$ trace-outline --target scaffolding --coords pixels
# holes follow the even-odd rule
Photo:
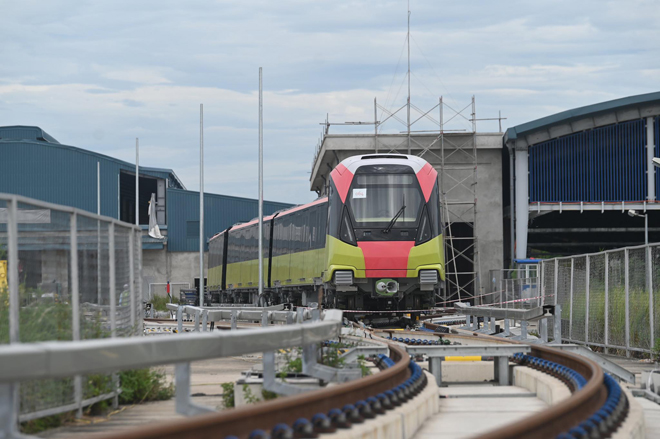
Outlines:
[[[481,293],[479,251],[477,239],[477,120],[499,120],[500,133],[502,118],[477,119],[475,97],[464,107],[449,105],[441,96],[433,107],[426,111],[411,102],[410,25],[410,10],[408,10],[408,30],[406,40],[408,47],[407,83],[408,93],[406,103],[392,111],[382,105],[374,98],[374,120],[370,121],[331,123],[326,115],[312,165],[312,172],[323,147],[323,143],[332,125],[373,125],[373,148],[376,153],[401,153],[423,157],[437,169],[443,222],[446,284],[437,297],[439,304],[452,304],[456,301],[473,301]],[[392,120],[398,122],[406,128],[393,136],[382,132],[383,125]],[[467,129],[447,129],[447,124],[459,122],[467,123]],[[412,130],[422,121],[431,129]],[[319,189],[319,195],[327,191],[327,179],[323,190]],[[335,152],[337,164],[340,159]],[[412,111],[416,112],[414,121]],[[439,118],[434,117],[436,110]],[[400,114],[405,109],[406,115]],[[378,110],[381,114],[379,121]]]
[[[435,167],[439,174],[438,178],[443,221],[446,281],[444,288],[437,297],[439,303],[458,301],[469,301],[480,292],[479,274],[480,269],[477,236],[477,180],[476,103],[473,95],[469,104],[457,110],[440,96],[437,104],[428,110],[424,110],[412,103],[409,96],[405,104],[391,111],[374,100],[374,121],[365,121],[330,123],[328,117],[322,124],[323,128],[316,155],[320,152],[325,136],[329,134],[330,127],[336,125],[346,126],[373,125],[373,148],[375,153],[397,153],[415,155],[424,158]],[[396,135],[396,141],[392,144],[392,135],[387,135],[387,142],[383,141],[383,125],[390,121],[397,121],[406,128]],[[447,123],[461,118],[469,124],[470,129],[447,129]],[[413,130],[420,121],[429,121],[435,129],[425,130]],[[408,110],[417,113],[414,120]],[[405,119],[399,114],[406,110]],[[384,118],[378,119],[378,110]]]

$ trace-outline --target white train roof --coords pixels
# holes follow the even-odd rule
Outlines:
[[[429,162],[417,156],[400,154],[366,154],[362,155],[358,155],[347,158],[340,163],[354,175],[356,171],[361,166],[385,164],[404,165],[410,166],[416,174]]]

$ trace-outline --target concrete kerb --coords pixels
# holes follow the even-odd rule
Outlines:
[[[560,380],[546,373],[524,366],[515,366],[513,374],[513,385],[524,388],[537,395],[537,397],[550,406],[557,404],[569,398],[571,395],[570,389]]]
[[[642,439],[646,437],[646,429],[644,411],[641,405],[636,400],[629,389],[624,386],[620,387],[628,400],[629,404],[628,414],[625,420],[612,436],[612,439],[626,439],[630,438],[635,439]]]
[[[399,407],[360,424],[355,424],[349,429],[341,429],[332,433],[318,435],[325,439],[411,439],[425,421],[437,413],[439,409],[439,394],[437,385],[432,375],[424,370],[428,381],[426,387],[419,395]]]

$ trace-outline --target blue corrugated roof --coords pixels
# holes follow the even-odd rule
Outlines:
[[[660,92],[654,92],[645,94],[637,95],[613,100],[568,110],[519,125],[507,129],[504,139],[505,143],[510,140],[516,140],[519,136],[548,127],[584,118],[588,116],[593,116],[612,111],[645,104],[660,104]]]
[[[17,142],[24,143],[37,143],[41,145],[47,144],[49,147],[67,149],[82,154],[86,154],[118,164],[124,168],[135,169],[135,164],[121,160],[96,152],[73,146],[61,144],[51,136],[40,128],[31,126],[5,126],[0,128],[0,142],[8,142],[13,143]],[[185,189],[185,185],[181,181],[172,169],[140,166],[140,173],[146,175],[151,175],[159,178],[168,179],[174,187]]]
[[[9,139],[14,140],[35,140],[42,141],[54,144],[59,144],[59,142],[54,138],[40,128],[35,126],[25,126],[18,125],[14,126],[8,126],[0,127],[0,140],[5,140]]]

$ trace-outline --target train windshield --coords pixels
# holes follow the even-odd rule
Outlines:
[[[365,227],[387,225],[399,215],[392,227],[415,227],[423,201],[421,190],[414,174],[357,174],[355,178],[351,189],[348,195],[350,208],[357,226]]]

